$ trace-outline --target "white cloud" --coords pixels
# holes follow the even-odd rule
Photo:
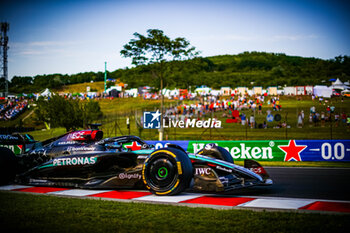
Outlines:
[[[11,51],[14,55],[21,56],[45,55],[55,54],[59,53],[62,54],[68,54],[71,49],[71,47],[76,45],[81,42],[67,41],[31,41],[33,42],[28,42],[24,43],[20,42],[14,42],[10,44],[11,50]]]
[[[310,35],[276,35],[272,37],[272,40],[277,41],[295,41],[306,40],[315,39],[319,38],[319,36],[312,34]]]
[[[194,38],[195,39],[205,41],[224,41],[222,42],[231,41],[251,42],[256,41],[260,42],[262,41],[269,42],[274,41],[272,42],[285,41],[296,41],[305,40],[316,39],[320,37],[318,36],[313,34],[307,35],[275,35],[271,36],[267,35],[237,35],[231,34],[233,35],[213,35],[205,36]]]
[[[30,42],[26,43],[27,45],[32,46],[42,47],[47,46],[68,46],[77,44],[79,42],[73,41],[33,41],[35,42]]]
[[[234,35],[211,35],[207,36],[195,37],[193,38],[199,40],[218,41],[253,41],[261,39],[261,36],[252,36]]]

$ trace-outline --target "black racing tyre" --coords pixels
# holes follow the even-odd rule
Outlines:
[[[147,188],[153,193],[157,195],[173,195],[177,194],[181,192],[185,189],[189,187],[193,174],[193,170],[191,161],[186,153],[178,149],[174,148],[165,148],[154,151],[150,156],[145,162],[143,166],[142,175],[143,180]]]
[[[17,170],[17,159],[15,155],[10,149],[2,147],[0,147],[0,185],[8,184],[10,182],[14,180]]]
[[[213,143],[209,143],[211,144],[206,144],[204,148],[196,153],[202,155],[222,160],[230,163],[234,163],[233,158],[229,152],[225,149],[222,147],[220,147]]]

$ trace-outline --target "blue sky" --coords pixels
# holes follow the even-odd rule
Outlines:
[[[95,1],[35,0],[1,0],[0,5],[0,21],[6,21],[10,23],[9,39],[9,76],[10,80],[14,75],[20,76],[57,73],[68,74],[91,71],[103,71],[105,60],[109,71],[131,66],[131,60],[120,57],[120,51],[124,44],[128,43],[133,37],[134,32],[145,34],[147,29],[154,28],[160,29],[171,38],[184,37],[201,52],[201,56],[210,56],[228,54],[236,54],[246,51],[261,51],[283,53],[291,55],[329,59],[339,55],[350,55],[350,24],[349,6],[346,1],[334,0],[293,0],[230,0],[203,1],[199,0],[175,1],[159,0],[105,0]]]

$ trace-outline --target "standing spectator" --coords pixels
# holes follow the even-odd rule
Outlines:
[[[267,115],[270,115],[271,114],[271,110],[269,109],[266,111]]]
[[[301,111],[298,115],[298,120],[297,121],[298,123],[297,124],[298,128],[302,128],[303,122]]]
[[[315,105],[314,107],[313,105],[310,109],[310,114],[314,114],[316,111]]]
[[[341,115],[341,121],[345,124],[347,120],[347,116],[345,112],[344,111]]]
[[[321,106],[323,99],[322,97],[319,97],[319,103]]]
[[[335,113],[334,117],[335,123],[335,127],[338,127],[339,121],[339,117],[340,117],[338,113]]]
[[[277,111],[277,109],[276,104],[273,104],[273,111]]]
[[[321,126],[324,127],[325,127],[325,113],[323,112],[321,112]]]
[[[301,112],[302,120],[302,124],[303,126],[304,119],[305,117],[303,109]]]
[[[313,113],[313,121],[315,125],[316,128],[317,125],[318,120],[319,122],[319,113],[315,113],[314,115]]]
[[[261,115],[262,113],[262,104],[260,103],[258,107],[258,114]]]
[[[312,127],[313,120],[313,116],[310,112],[309,117],[309,126]]]
[[[256,103],[254,101],[251,106],[252,110],[255,111],[256,107]]]
[[[281,126],[282,128],[286,128],[287,126],[287,124],[284,120]]]
[[[245,125],[246,123],[246,117],[244,113],[242,113],[241,117],[241,121],[242,125]]]
[[[250,122],[251,128],[255,128],[255,120],[254,115],[251,115],[250,118]]]

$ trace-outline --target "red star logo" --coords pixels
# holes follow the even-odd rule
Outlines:
[[[141,145],[140,145],[135,141],[133,141],[131,145],[126,145],[125,148],[130,149],[131,149],[131,151],[141,150],[139,149],[141,149]]]
[[[302,161],[300,156],[300,152],[301,152],[308,146],[296,146],[295,141],[296,140],[290,140],[288,146],[278,146],[279,148],[285,152],[285,156],[284,161],[289,161],[293,159],[296,161]]]

